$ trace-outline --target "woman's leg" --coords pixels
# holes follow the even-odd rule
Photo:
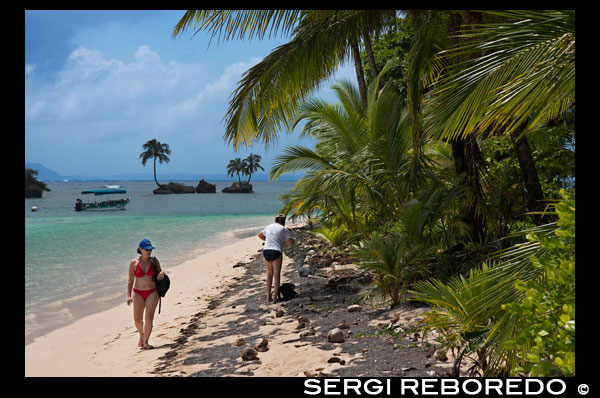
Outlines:
[[[272,262],[272,274],[274,281],[273,303],[276,303],[278,301],[278,297],[280,285],[280,276],[282,263],[283,255],[282,255]]]
[[[270,301],[272,300],[271,293],[271,289],[273,277],[273,267],[272,262],[268,261],[264,259],[267,271],[266,282],[267,296],[267,300]]]
[[[154,315],[159,301],[159,297],[158,292],[155,291],[148,296],[145,303],[145,316],[144,335],[143,348],[155,348],[148,344],[149,338],[152,332]]]
[[[132,297],[133,306],[134,322],[139,334],[138,348],[139,347],[143,346],[144,330],[143,317],[145,306],[145,300],[138,293],[134,293]]]

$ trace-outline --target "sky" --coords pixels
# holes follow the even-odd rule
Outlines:
[[[229,160],[237,157],[244,158],[251,153],[262,155],[261,164],[267,173],[274,157],[281,153],[285,146],[299,144],[314,148],[314,141],[309,138],[298,139],[298,129],[289,134],[281,131],[277,146],[266,149],[261,142],[237,151],[223,140],[225,125],[224,118],[232,94],[244,72],[290,38],[280,36],[270,39],[211,41],[209,33],[200,32],[194,36],[191,27],[177,38],[172,38],[172,30],[186,10],[46,10],[25,10],[25,161],[39,163],[62,175],[80,175],[100,177],[129,173],[152,173],[151,161],[144,168],[139,158],[144,143],[154,138],[171,148],[170,163],[157,164],[157,174],[164,173],[224,174]],[[337,73],[324,83],[316,95],[333,102],[335,98],[330,88],[337,79],[355,79],[353,66],[349,62],[339,68]]]

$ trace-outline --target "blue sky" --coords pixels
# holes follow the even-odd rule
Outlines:
[[[314,147],[314,141],[308,139],[298,140],[296,131],[289,135],[282,131],[277,147],[266,150],[260,142],[236,152],[222,140],[225,126],[223,119],[231,94],[245,71],[287,40],[284,36],[271,39],[218,42],[217,37],[209,44],[209,34],[202,32],[194,36],[191,29],[176,38],[171,37],[173,28],[183,15],[184,10],[124,10],[110,11],[26,10],[25,15],[25,161],[39,163],[63,175],[109,176],[124,173],[152,173],[152,165],[142,166],[139,157],[144,143],[153,138],[169,145],[172,152],[170,163],[157,166],[159,174],[182,173],[223,174],[230,159],[247,156],[251,152],[262,156],[262,164],[268,172],[272,159],[287,145],[298,144]],[[329,87],[340,78],[355,79],[353,66],[347,63],[316,94],[333,102],[334,97]]]

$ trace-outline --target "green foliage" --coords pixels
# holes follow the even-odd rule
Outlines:
[[[552,223],[526,230],[520,234],[528,236],[526,241],[499,252],[492,258],[496,261],[483,264],[480,269],[471,271],[468,278],[454,277],[446,284],[436,280],[416,282],[413,299],[432,303],[434,307],[425,320],[425,330],[440,330],[444,347],[459,350],[458,362],[465,355],[474,354],[478,356],[477,361],[485,375],[514,375],[523,370],[530,370],[537,375],[548,375],[553,364],[565,375],[574,373],[574,202],[564,199],[555,205],[560,221]]]
[[[40,181],[36,178],[39,172],[38,170],[30,169],[25,167],[25,183],[26,197],[28,191],[32,190],[47,191],[52,191],[48,187],[46,183]]]
[[[399,93],[404,100],[407,94],[406,72],[407,56],[410,50],[411,34],[411,29],[410,22],[406,19],[397,17],[392,26],[379,37],[373,38],[372,45],[376,67],[381,71],[389,60],[396,60],[395,65],[383,79],[381,83],[386,84],[389,80]],[[373,73],[371,70],[371,66],[367,59],[366,51],[361,52],[362,65],[368,85],[373,79]]]
[[[473,131],[487,135],[501,126],[504,134],[510,133],[524,122],[534,129],[554,119],[571,105],[575,97],[575,10],[541,11],[501,11],[488,11],[484,13],[498,18],[496,22],[466,27],[457,35],[465,41],[442,54],[446,59],[451,60],[457,57],[467,57],[467,61],[453,64],[449,71],[435,86],[428,105],[429,129],[446,137],[465,136]]]
[[[428,274],[430,256],[427,248],[410,241],[405,234],[383,233],[375,232],[369,239],[363,242],[357,253],[365,260],[361,265],[376,272],[376,283],[383,296],[392,298],[392,308],[401,303],[404,295],[413,281]]]
[[[550,376],[555,366],[563,376],[575,376],[575,202],[567,198],[566,190],[561,190],[562,200],[554,206],[559,218],[558,223],[559,228],[551,236],[539,236],[532,232],[527,235],[529,242],[539,242],[545,252],[538,256],[531,257],[530,261],[538,269],[543,270],[543,277],[533,280],[516,282],[516,288],[525,293],[525,298],[520,302],[503,305],[504,309],[523,318],[523,332],[513,339],[507,341],[506,346],[510,348],[531,343],[531,349],[527,354],[528,363],[522,365],[523,369],[531,372],[531,376]]]
[[[553,199],[559,199],[559,192],[562,188],[572,191],[575,185],[575,106],[573,105],[562,117],[543,127],[532,132],[530,141],[532,145],[533,155],[536,161],[536,168],[538,171],[543,192],[545,197]]]
[[[559,190],[565,188],[574,194],[575,120],[574,92],[575,14],[573,10],[523,11],[410,10],[402,20],[394,10],[327,10],[263,11],[189,10],[176,28],[175,35],[191,25],[228,38],[264,36],[267,30],[289,34],[291,39],[246,72],[229,104],[225,139],[235,147],[261,140],[268,146],[285,126],[290,132],[303,121],[301,135],[317,139],[314,149],[292,145],[276,158],[269,175],[273,181],[284,173],[306,171],[291,193],[282,194],[283,213],[296,217],[316,218],[324,228],[317,232],[334,246],[353,239],[362,239],[360,253],[368,267],[376,272],[378,289],[397,306],[412,282],[414,298],[435,305],[425,321],[426,330],[439,330],[443,346],[457,351],[455,372],[465,356],[474,355],[484,375],[514,375],[523,370],[546,376],[556,369],[565,375],[574,375],[574,202],[563,197],[555,206],[560,221],[535,227],[526,213],[529,206],[526,185],[538,177],[545,199],[558,199]],[[363,64],[369,84],[366,104],[353,83],[342,81],[332,86],[339,102],[332,104],[308,95],[345,60],[358,37],[364,41]],[[537,172],[522,169],[512,139],[507,135],[519,127],[526,136]],[[366,56],[366,39],[370,40],[379,74],[376,79]],[[483,261],[499,238],[512,246]],[[245,171],[240,159],[230,170],[231,175]],[[469,136],[463,147],[449,141]],[[432,270],[436,279],[417,280]]]
[[[337,225],[344,224],[351,233],[371,230],[398,216],[404,202],[410,200],[410,190],[430,171],[424,155],[417,156],[417,161],[422,167],[416,174],[411,167],[414,157],[412,153],[409,120],[398,94],[389,83],[378,91],[378,81],[373,82],[369,88],[368,104],[363,104],[355,86],[348,82],[342,81],[333,86],[340,104],[331,104],[315,99],[307,101],[302,105],[295,122],[306,121],[301,134],[313,136],[318,141],[314,150],[300,146],[287,147],[282,155],[277,157],[270,172],[271,179],[275,179],[284,173],[305,170],[306,174],[296,185],[293,193],[284,196],[284,213],[292,212],[294,217],[318,213],[325,223]],[[380,79],[389,71],[393,64],[389,62],[379,75]]]
[[[446,284],[434,279],[430,281],[420,281],[415,284],[412,300],[425,301],[434,305],[433,309],[426,314],[423,323],[423,330],[424,336],[433,331],[439,332],[438,340],[442,349],[455,351],[455,371],[456,373],[464,356],[479,351],[483,353],[484,349],[482,344],[485,340],[486,334],[502,315],[497,313],[490,313],[484,318],[480,318],[475,315],[481,310],[476,298],[484,294],[493,286],[494,282],[485,279],[485,273],[489,271],[489,267],[485,265],[478,269],[471,269],[467,278],[461,275],[455,276]]]
[[[316,229],[311,232],[316,236],[325,240],[333,247],[337,247],[343,244],[348,232],[344,224],[336,227],[334,226],[330,228],[323,227]]]

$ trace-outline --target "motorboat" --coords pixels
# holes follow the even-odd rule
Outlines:
[[[117,198],[117,196],[121,196],[127,192],[123,189],[97,189],[95,190],[88,190],[80,192],[83,195],[94,195],[94,201],[89,200],[85,202],[78,198],[75,203],[75,211],[100,210],[123,210],[130,201],[130,198],[122,198],[124,197]],[[108,200],[104,200],[106,195],[113,195],[108,197]],[[97,197],[101,197],[102,200],[98,201]]]

